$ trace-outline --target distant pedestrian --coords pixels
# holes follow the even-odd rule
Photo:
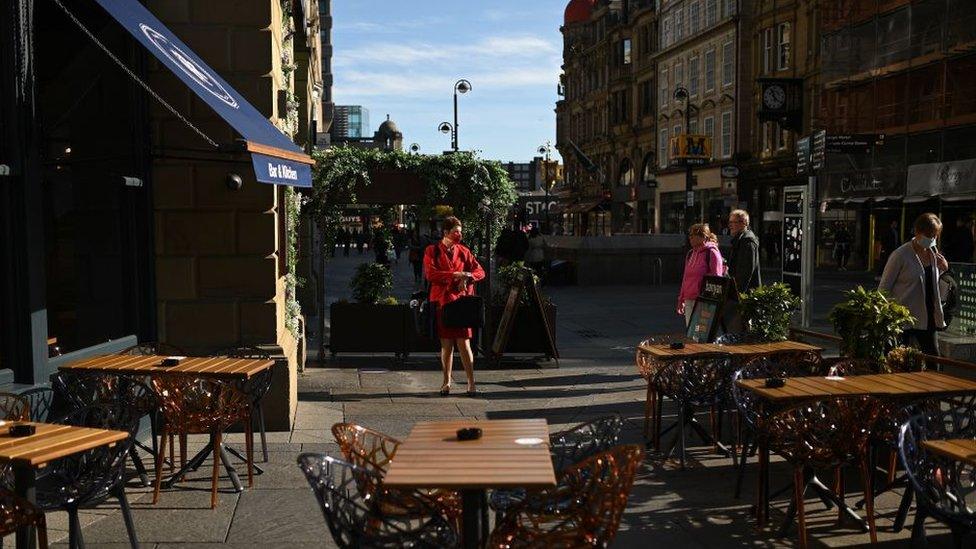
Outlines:
[[[838,270],[842,271],[846,271],[851,252],[852,237],[845,224],[838,224],[835,234],[834,241],[835,246],[834,253],[835,259],[837,263]]]
[[[750,227],[750,216],[745,210],[737,209],[730,213],[728,221],[728,227],[732,236],[732,248],[728,266],[729,274],[735,280],[738,292],[746,292],[761,285],[761,273],[759,257],[760,242]]]
[[[411,233],[411,238],[409,243],[408,258],[413,270],[415,285],[419,285],[422,281],[423,257],[423,252],[425,248],[424,240],[419,233],[419,229]]]
[[[689,230],[689,240],[691,248],[686,257],[681,288],[679,294],[676,307],[677,315],[685,315],[686,325],[690,322],[695,300],[700,294],[704,283],[704,279],[706,275],[722,276],[725,270],[722,257],[717,244],[717,237],[711,232],[708,223],[700,223],[692,226]]]
[[[348,257],[350,253],[351,241],[351,232],[344,228],[341,233],[341,243],[343,250],[343,256]]]
[[[534,270],[538,276],[543,276],[545,268],[545,253],[546,241],[537,227],[533,227],[530,232],[528,240],[528,249],[525,255],[525,262]]]
[[[879,274],[883,272],[889,257],[901,244],[901,237],[898,228],[898,220],[892,220],[886,230],[882,233],[880,238],[881,246],[881,253],[879,258],[878,271]]]
[[[365,239],[363,234],[357,230],[354,235],[356,245],[358,254],[362,255],[365,242]]]
[[[770,222],[765,235],[763,242],[766,249],[766,253],[767,263],[776,266],[780,263],[780,255],[779,250],[782,239],[782,235],[779,229],[779,224],[776,222]]]
[[[948,260],[937,251],[936,243],[942,228],[941,220],[934,213],[921,214],[914,224],[914,239],[891,252],[878,288],[890,293],[896,301],[908,308],[915,319],[914,324],[903,332],[903,345],[916,345],[922,352],[935,356],[939,355],[936,331],[946,328],[939,282],[941,274],[949,269]]]
[[[974,250],[974,240],[971,228],[964,217],[958,217],[954,227],[946,231],[942,238],[942,249],[948,261],[953,262],[967,263],[972,262]]]

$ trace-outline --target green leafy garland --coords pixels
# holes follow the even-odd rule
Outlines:
[[[488,221],[491,225],[493,238],[497,236],[504,225],[507,212],[516,199],[515,186],[500,163],[481,159],[471,152],[462,152],[446,155],[419,155],[396,151],[339,146],[326,150],[315,149],[312,156],[316,163],[313,169],[313,189],[311,201],[311,214],[322,231],[327,246],[333,245],[341,223],[342,211],[345,205],[358,203],[354,192],[358,184],[371,185],[371,174],[376,171],[399,171],[418,175],[426,183],[425,207],[429,210],[437,205],[450,204],[455,214],[462,222],[468,235],[480,235]],[[487,213],[481,207],[488,203]]]
[[[297,340],[300,336],[299,318],[301,314],[301,307],[297,299],[297,288],[304,285],[304,281],[296,275],[298,259],[298,227],[300,220],[302,204],[302,195],[289,186],[285,186],[285,193],[284,208],[286,219],[286,262],[288,271],[285,277],[285,307],[286,313],[285,326]]]

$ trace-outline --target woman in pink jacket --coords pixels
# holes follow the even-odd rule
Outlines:
[[[711,232],[708,224],[700,223],[692,226],[689,231],[689,240],[692,248],[689,252],[686,259],[682,283],[676,307],[677,314],[685,316],[686,325],[690,320],[695,300],[700,293],[706,275],[721,276],[724,272],[724,262],[717,244],[717,237]]]

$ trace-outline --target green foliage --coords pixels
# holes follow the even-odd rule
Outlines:
[[[399,302],[397,298],[393,296],[389,296],[379,301],[379,304],[386,305],[395,305],[399,304]]]
[[[383,296],[389,295],[392,288],[392,275],[390,269],[384,265],[369,262],[361,264],[357,269],[355,274],[350,283],[354,297],[359,303],[377,304]]]
[[[312,215],[325,237],[327,246],[333,245],[340,226],[341,215],[344,205],[357,203],[356,186],[371,184],[371,173],[377,171],[397,171],[416,174],[426,183],[425,209],[430,210],[437,205],[448,204],[453,206],[453,212],[464,224],[466,233],[473,236],[482,232],[487,219],[492,225],[492,235],[497,236],[504,225],[507,212],[516,199],[515,186],[500,163],[481,159],[471,152],[462,152],[446,155],[426,155],[408,154],[402,151],[391,151],[340,146],[325,150],[314,149],[313,188],[311,203]],[[487,212],[481,207],[488,203]]]
[[[298,258],[298,229],[301,213],[302,201],[301,196],[292,186],[286,186],[285,191],[285,199],[284,204],[286,231],[286,261],[288,272],[285,276],[285,309],[286,313],[285,326],[297,340],[301,336],[299,318],[301,314],[301,307],[297,299],[297,288],[303,285],[304,281],[296,275],[296,270]]]
[[[924,370],[926,365],[924,361],[920,360],[921,351],[912,347],[899,346],[891,350],[886,356],[881,373],[892,373]]]
[[[748,326],[749,333],[761,341],[775,342],[788,339],[791,320],[793,313],[799,308],[801,301],[792,291],[788,285],[781,283],[775,283],[770,285],[760,286],[740,295],[740,307],[741,313]]]
[[[847,299],[834,307],[829,316],[836,333],[842,337],[841,353],[846,356],[871,360],[876,362],[880,368],[884,363],[886,355],[898,345],[899,337],[906,325],[915,321],[907,308],[888,298],[881,290],[866,290],[859,285],[857,288],[846,293]]]
[[[498,285],[493,297],[494,304],[504,305],[508,297],[509,292],[511,288],[521,283],[525,272],[527,271],[532,274],[533,282],[539,284],[539,276],[530,268],[525,265],[523,261],[515,261],[499,269],[496,273],[496,278]],[[520,295],[520,305],[526,305],[529,303],[527,292],[523,291]],[[543,297],[544,300],[548,301],[548,297]]]

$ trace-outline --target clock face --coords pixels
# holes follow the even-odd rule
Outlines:
[[[778,110],[784,108],[786,101],[786,90],[780,85],[770,85],[764,90],[763,97],[763,103],[766,108],[770,110]]]

